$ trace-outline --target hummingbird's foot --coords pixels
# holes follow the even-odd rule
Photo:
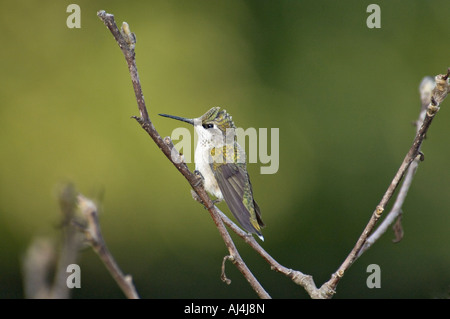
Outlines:
[[[202,174],[198,170],[194,170],[194,175],[196,176],[197,180],[197,182],[196,180],[194,186],[197,187],[204,184],[204,178]]]

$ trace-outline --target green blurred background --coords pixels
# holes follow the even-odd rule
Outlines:
[[[249,165],[255,197],[261,207],[265,223],[263,247],[281,264],[312,275],[318,285],[329,279],[348,254],[390,182],[412,142],[420,105],[418,86],[423,76],[444,73],[450,64],[449,1],[376,1],[381,8],[381,30],[366,27],[368,1],[259,1],[255,0],[133,1],[76,1],[81,8],[81,29],[68,29],[66,8],[72,1],[3,1],[0,5],[0,24],[2,32],[0,104],[0,298],[23,298],[21,258],[35,236],[47,236],[58,241],[60,216],[56,193],[59,183],[71,180],[80,192],[90,197],[102,196],[101,225],[107,244],[123,271],[131,275],[142,298],[253,298],[257,296],[234,266],[227,264],[227,275],[233,282],[228,286],[220,281],[221,261],[227,251],[208,213],[190,197],[189,185],[130,116],[139,114],[125,60],[115,41],[95,13],[102,9],[114,14],[118,24],[126,20],[138,38],[136,50],[138,69],[150,115],[161,136],[168,136],[179,123],[155,116],[161,112],[196,118],[212,106],[226,107],[239,127],[280,128],[280,167],[275,175],[260,175],[260,163]],[[433,124],[422,149],[426,159],[420,166],[404,207],[404,240],[393,245],[393,232],[389,232],[353,265],[338,286],[335,298],[448,298],[450,287],[450,171],[447,166],[450,159],[450,101],[446,100]],[[73,289],[73,298],[124,298],[122,293],[93,251],[84,249],[79,256],[82,289]],[[252,250],[236,237],[237,249],[260,282],[273,298],[309,298],[303,289],[273,270]],[[381,289],[367,289],[367,265],[378,264],[381,268]],[[228,213],[225,203],[218,206]]]

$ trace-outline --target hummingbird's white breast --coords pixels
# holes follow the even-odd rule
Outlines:
[[[195,151],[194,157],[195,165],[195,169],[199,171],[202,175],[204,179],[204,186],[207,191],[218,199],[223,201],[223,196],[221,192],[216,179],[210,165],[211,163],[211,150],[213,147],[210,134],[203,127],[199,126],[194,126],[198,134],[198,140]]]

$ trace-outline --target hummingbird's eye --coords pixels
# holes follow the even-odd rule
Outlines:
[[[201,125],[203,126],[203,128],[207,129],[215,127],[214,126],[214,124],[208,123],[209,124],[205,124]]]

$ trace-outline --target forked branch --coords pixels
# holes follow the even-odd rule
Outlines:
[[[359,256],[361,251],[366,243],[369,236],[372,232],[375,226],[393,195],[409,166],[415,160],[419,160],[423,158],[423,154],[420,153],[420,148],[428,130],[435,116],[440,109],[440,105],[447,95],[449,91],[449,84],[448,80],[450,73],[450,67],[446,74],[437,75],[435,78],[435,86],[432,92],[430,100],[426,108],[426,113],[422,123],[416,135],[412,145],[405,157],[401,165],[385,193],[380,202],[376,207],[369,221],[354,247],[343,263],[339,268],[332,276],[330,280],[324,284],[329,288],[335,290],[338,283],[343,276],[345,272]]]
[[[168,137],[163,139],[156,130],[151,121],[144,100],[135,61],[135,49],[136,38],[134,34],[130,32],[128,24],[124,23],[120,32],[115,22],[114,16],[103,11],[99,11],[97,15],[110,30],[124,55],[128,65],[141,117],[134,117],[154,141],[169,160],[187,180],[197,195],[199,200],[209,212],[230,253],[224,259],[222,265],[222,277],[225,282],[229,282],[224,269],[226,260],[232,261],[248,281],[260,298],[271,298],[253,275],[243,261],[225,227],[224,223],[264,258],[270,265],[273,270],[284,274],[307,291],[312,298],[330,298],[334,295],[337,284],[347,270],[362,252],[368,238],[408,168],[412,162],[421,158],[420,147],[434,117],[439,110],[440,105],[448,93],[449,88],[448,80],[450,68],[446,74],[436,76],[435,80],[436,84],[426,108],[425,115],[412,145],[404,159],[398,171],[380,202],[376,207],[366,227],[348,256],[328,282],[317,288],[312,277],[296,270],[290,269],[281,265],[264,250],[256,240],[241,229],[219,210],[213,204],[198,177],[190,171]]]

